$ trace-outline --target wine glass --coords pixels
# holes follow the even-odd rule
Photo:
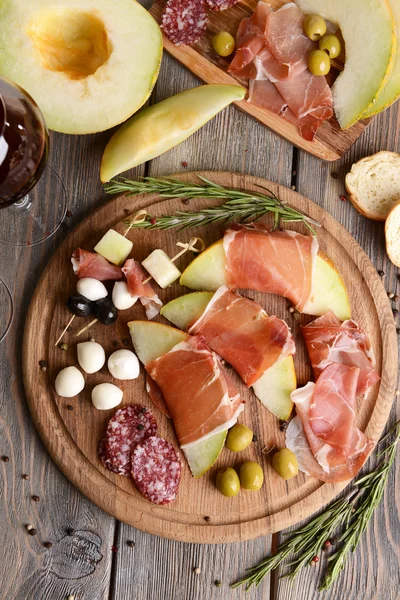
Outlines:
[[[49,137],[44,118],[39,108],[27,92],[9,80],[0,77],[0,207],[1,211],[0,216],[0,243],[15,246],[31,246],[44,241],[57,231],[66,214],[67,202],[65,189],[61,180],[55,171],[47,165],[49,149]]]
[[[8,80],[0,77],[0,210],[0,243],[20,247],[35,245],[49,238],[60,226],[66,214],[67,206],[66,192],[61,180],[55,171],[47,164],[49,148],[49,136],[43,115],[33,99],[19,86]],[[0,341],[4,339],[11,324],[13,313],[12,295],[6,283],[0,278]]]

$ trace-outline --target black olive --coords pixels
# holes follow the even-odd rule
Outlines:
[[[75,315],[79,317],[89,317],[92,313],[92,303],[87,299],[83,296],[79,294],[75,294],[70,296],[67,300],[67,307],[70,312]]]
[[[118,317],[118,311],[112,302],[107,296],[93,303],[93,313],[103,325],[110,325],[116,321]]]

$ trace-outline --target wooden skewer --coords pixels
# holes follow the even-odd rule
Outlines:
[[[55,344],[56,347],[62,339],[69,326],[70,326],[74,319],[76,315],[72,315],[72,316],[68,323],[61,334],[57,340]]]
[[[137,212],[136,212],[134,216],[130,222],[124,234],[124,237],[127,237],[128,233],[135,223],[139,223],[145,221],[147,215],[147,211],[143,209]]]
[[[86,326],[79,331],[76,335],[77,338],[79,336],[86,331],[94,324],[99,320],[97,318],[92,321]]]

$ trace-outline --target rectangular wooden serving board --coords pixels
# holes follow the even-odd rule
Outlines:
[[[241,78],[236,78],[226,72],[233,57],[225,58],[219,57],[213,49],[211,43],[212,38],[218,31],[228,31],[235,37],[240,21],[251,14],[255,8],[258,0],[243,0],[228,10],[217,12],[209,11],[209,21],[206,33],[197,43],[191,46],[175,46],[163,35],[164,48],[203,81],[207,83],[240,84],[248,89],[248,81]],[[358,138],[371,120],[360,121],[347,130],[341,130],[337,121],[334,117],[324,123],[318,130],[313,142],[305,141],[298,132],[297,127],[279,116],[265,109],[256,106],[245,99],[235,103],[241,110],[251,115],[296,146],[323,160],[334,161],[341,158]],[[150,12],[159,24],[167,0],[156,0],[152,6]],[[285,0],[269,0],[269,4],[276,9],[285,4]]]

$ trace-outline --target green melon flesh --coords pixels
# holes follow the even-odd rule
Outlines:
[[[219,112],[235,101],[243,100],[246,90],[240,86],[220,85],[213,84],[201,86],[176,95],[143,110],[122,126],[113,136],[107,145],[102,159],[100,177],[102,182],[108,182],[113,177],[131,168],[153,159],[182,142],[199,129]]]
[[[336,116],[342,129],[347,129],[358,120],[363,117],[365,113],[381,95],[392,71],[396,49],[396,30],[389,5],[386,0],[295,0],[299,7],[304,13],[316,14],[338,25],[345,41],[346,59],[344,71],[339,75],[332,88],[333,104]]]
[[[149,13],[135,0],[35,0],[3,0],[0,4],[0,75],[17,83],[32,96],[42,111],[49,128],[59,132],[74,134],[95,133],[112,127],[124,121],[142,106],[149,96],[157,78],[162,56],[162,39],[159,27]]]
[[[317,256],[310,298],[303,312],[312,315],[319,316],[331,309],[339,319],[344,320],[350,318],[350,306],[346,288],[340,275],[331,261],[320,253]],[[181,285],[196,290],[216,291],[221,286],[226,284],[225,264],[226,262],[222,239],[206,249],[190,263],[183,273],[180,279]]]
[[[265,372],[257,382],[252,387],[255,394],[269,411],[280,419],[284,420],[288,419],[292,411],[293,403],[290,398],[290,394],[296,387],[296,377],[292,355],[278,362]],[[185,330],[200,318],[214,294],[207,292],[195,292],[183,296],[172,301],[164,306],[162,310],[163,316],[174,324]]]
[[[173,327],[157,323],[146,321],[131,321],[128,325],[135,351],[140,361],[145,365],[149,362],[168,352],[176,345],[189,337],[187,334]],[[202,440],[183,450],[193,476],[199,477],[205,473],[216,461],[224,445],[227,431],[223,431],[212,436],[207,439]]]

